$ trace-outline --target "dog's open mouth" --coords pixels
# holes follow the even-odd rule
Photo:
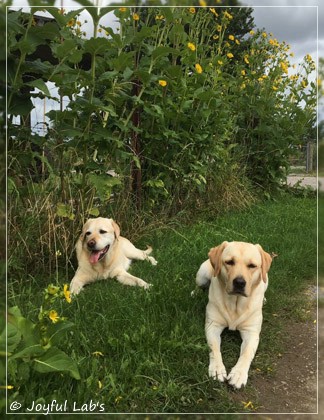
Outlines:
[[[107,245],[106,247],[101,250],[97,251],[98,250],[91,251],[90,258],[90,263],[93,264],[97,263],[99,261],[105,256],[108,251],[110,247],[110,245]]]

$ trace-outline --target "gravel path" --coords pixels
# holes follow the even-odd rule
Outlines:
[[[293,186],[297,184],[299,181],[301,186],[308,186],[317,189],[317,185],[318,186],[320,191],[324,191],[324,177],[309,176],[305,175],[306,176],[296,175],[291,175],[287,177],[287,184]]]

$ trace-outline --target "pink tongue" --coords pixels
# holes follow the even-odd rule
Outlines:
[[[95,252],[91,252],[90,259],[90,263],[94,264],[94,263],[98,262],[100,255],[101,252],[99,251],[93,251]]]

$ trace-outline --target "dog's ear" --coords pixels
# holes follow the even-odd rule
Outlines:
[[[86,232],[88,227],[88,221],[91,219],[88,219],[84,224],[82,228],[82,231],[79,237],[79,241],[83,242],[85,235]]]
[[[270,254],[263,250],[262,246],[258,244],[257,243],[257,248],[258,248],[261,255],[261,264],[262,262],[261,269],[261,273],[262,279],[266,284],[267,278],[267,274],[270,269],[270,267],[272,262],[272,258]]]
[[[114,230],[115,238],[118,239],[120,235],[120,228],[118,224],[112,219],[111,218],[111,222]]]
[[[219,275],[222,266],[221,257],[223,251],[228,244],[229,243],[225,240],[222,244],[211,249],[208,254],[209,259],[214,269],[214,277],[216,277]]]

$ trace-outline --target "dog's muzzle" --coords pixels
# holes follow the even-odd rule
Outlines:
[[[247,296],[245,292],[246,281],[245,280],[242,276],[238,276],[240,277],[236,277],[233,281],[233,289],[231,294],[233,294]]]
[[[101,250],[96,250],[92,249],[94,248],[96,244],[94,242],[94,244],[89,241],[90,243],[87,244],[88,248],[91,253],[90,254],[90,263],[93,264],[97,263],[99,261],[104,258],[104,257],[107,253],[109,251],[110,245],[108,245],[104,248]]]

